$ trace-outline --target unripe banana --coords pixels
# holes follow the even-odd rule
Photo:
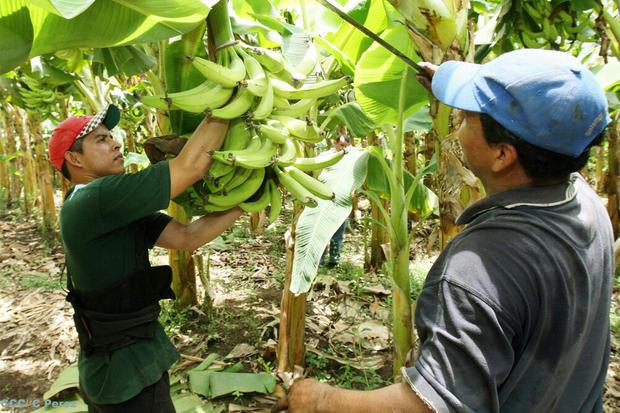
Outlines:
[[[343,151],[339,151],[337,152],[327,152],[320,155],[316,157],[310,158],[297,158],[293,165],[294,166],[303,171],[312,171],[326,168],[335,164],[344,156],[345,152]]]
[[[231,119],[238,118],[249,110],[254,100],[254,96],[247,88],[241,88],[238,92],[236,97],[228,104],[220,108],[211,111],[212,116],[222,119]]]
[[[312,98],[307,99],[302,99],[297,102],[293,104],[290,104],[286,107],[277,107],[273,112],[274,115],[294,117],[298,118],[306,115],[312,106],[316,103],[316,99]]]
[[[208,80],[193,88],[183,91],[168,94],[167,98],[162,96],[145,96],[140,100],[145,104],[164,110],[168,110],[168,103],[175,109],[180,109],[188,112],[197,113],[201,113],[208,109],[212,110],[218,108],[227,102],[232,95],[233,89],[224,87],[217,83]],[[164,104],[157,102],[158,100]]]
[[[335,195],[333,191],[327,186],[324,183],[293,166],[289,166],[284,168],[285,173],[287,173],[301,184],[312,193],[321,199],[330,200],[334,199]]]
[[[293,164],[297,158],[297,147],[295,143],[292,139],[288,139],[283,145],[280,145],[280,149],[281,151],[277,158],[276,164],[279,166],[288,166]]]
[[[307,43],[307,47],[306,52],[304,56],[300,62],[294,67],[294,71],[303,75],[304,78],[312,73],[316,67],[318,63],[319,59],[319,55],[318,50],[315,43],[310,39]]]
[[[250,176],[253,170],[252,169],[248,169],[241,167],[236,167],[233,174],[232,178],[227,182],[223,183],[225,192],[227,192],[232,190],[243,184]]]
[[[318,203],[313,194],[300,183],[291,176],[283,171],[277,166],[272,169],[274,169],[278,177],[279,182],[285,187],[290,194],[303,204],[308,207],[316,207]]]
[[[230,121],[229,127],[227,131],[226,137],[220,150],[224,151],[229,150],[238,150],[247,148],[253,136],[246,122],[241,117]]]
[[[232,166],[216,160],[214,160],[211,165],[207,173],[207,175],[210,180],[214,180],[224,176],[231,172],[235,168]]]
[[[273,180],[269,180],[268,183],[270,186],[270,208],[268,216],[269,223],[274,223],[280,213],[282,206],[282,196],[280,190]]]
[[[302,120],[286,116],[272,116],[272,119],[279,121],[289,130],[290,134],[298,139],[308,142],[315,143],[322,141],[324,138],[317,126],[312,122],[308,120]]]
[[[253,119],[260,120],[267,118],[272,113],[274,104],[274,95],[273,88],[269,80],[267,78],[267,89],[264,94],[259,103],[255,109],[252,114]]]
[[[315,83],[308,83],[297,89],[286,82],[274,77],[270,77],[274,88],[275,95],[291,100],[299,100],[309,98],[313,98],[315,99],[331,95],[338,92],[338,90],[349,84],[349,77],[344,77],[337,79],[320,81]]]
[[[270,139],[263,139],[262,142],[261,147],[257,149],[249,148],[244,150],[230,151],[217,151],[212,154],[213,158],[225,163],[243,167],[249,169],[254,169],[263,168],[268,166],[275,162],[277,147]]]
[[[288,141],[290,137],[290,133],[288,129],[280,122],[275,120],[270,120],[267,124],[263,124],[259,125],[257,129],[259,133],[269,139],[278,144],[284,144]]]
[[[240,45],[245,48],[262,66],[268,70],[273,73],[278,73],[284,69],[285,63],[282,55],[278,52],[273,51],[269,49],[257,47],[249,46],[242,44]]]
[[[281,97],[274,94],[274,107],[278,109],[285,109],[291,106],[291,103],[286,99]]]
[[[227,88],[232,88],[245,78],[246,72],[245,66],[243,62],[231,46],[219,52],[222,53],[227,53],[230,59],[230,64],[225,66],[197,56],[195,57],[187,57],[192,61],[192,65],[208,79],[213,81]]]
[[[239,54],[243,59],[244,64],[246,68],[247,79],[243,81],[250,92],[256,96],[262,97],[267,90],[268,84],[267,85],[268,78],[262,66],[258,61],[243,50],[240,46],[237,50]]]
[[[270,192],[271,188],[270,184],[271,180],[264,180],[260,189],[263,191],[258,199],[254,201],[250,202],[243,202],[238,205],[246,212],[258,212],[266,209],[270,202],[271,198],[271,194]]]
[[[233,207],[250,198],[261,186],[265,176],[265,168],[260,168],[254,170],[248,179],[241,185],[227,192],[226,195],[208,195],[207,202],[216,206],[225,207]]]

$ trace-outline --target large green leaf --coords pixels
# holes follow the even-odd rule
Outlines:
[[[348,23],[345,21],[337,32],[328,34],[325,38],[345,54],[355,65],[366,49],[368,49],[373,42],[371,39]],[[382,1],[378,0],[366,0],[357,2],[356,6],[348,14],[367,28],[375,33],[380,33],[385,30],[388,25],[387,15]]]
[[[432,212],[437,208],[437,197],[429,188],[425,186],[421,180],[426,175],[437,171],[437,163],[434,157],[426,167],[421,170],[418,175],[414,177],[409,171],[404,170],[404,191],[408,192],[412,184],[416,185],[413,191],[413,195],[409,203],[408,208],[409,212],[418,212],[422,216],[426,216]],[[380,161],[375,156],[371,156],[368,162],[368,171],[365,184],[366,190],[376,193],[381,198],[389,199],[390,195],[390,189],[385,169],[381,165]],[[391,166],[391,160],[386,160],[388,166]]]
[[[405,100],[404,113],[406,119],[428,102],[428,93],[415,79],[415,71],[381,45],[374,43],[364,54],[357,64],[354,82],[356,98],[362,109],[376,125],[395,124],[398,118],[399,102],[397,98],[400,92],[401,82],[404,71],[408,70],[406,88],[408,92]],[[384,32],[381,37],[414,61],[420,60],[414,50],[414,45],[404,26],[397,24]]]
[[[308,292],[316,276],[319,263],[322,254],[336,230],[341,226],[351,211],[351,195],[364,183],[367,168],[368,152],[352,148],[338,163],[322,172],[319,178],[334,191],[335,197],[334,201],[319,200],[317,207],[304,209],[300,216],[297,224],[293,267],[290,291],[296,294]]]
[[[607,64],[596,67],[592,69],[592,70],[595,75],[597,80],[602,87],[607,90],[611,89],[615,85],[620,82],[620,60],[613,58],[609,58],[609,62]]]
[[[369,119],[361,109],[357,102],[350,102],[339,106],[330,111],[322,125],[322,129],[331,129],[339,125],[344,125],[351,133],[355,137],[364,137],[368,135],[376,128],[374,123]]]
[[[79,15],[91,6],[96,0],[30,0],[30,3],[43,9],[49,13],[53,13],[66,19],[71,19]]]
[[[204,21],[211,7],[218,0],[121,0],[97,1],[77,16],[69,20],[49,11],[49,7],[43,8],[32,5],[27,0],[3,0],[0,5],[0,74],[20,64],[27,58],[54,52],[58,50],[88,47],[93,48],[103,48],[157,41],[179,35],[189,31]],[[63,15],[70,13],[70,5],[77,2],[65,1],[62,8]],[[57,11],[62,7],[58,6]]]

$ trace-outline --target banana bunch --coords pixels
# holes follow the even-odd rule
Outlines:
[[[19,87],[19,94],[24,104],[25,109],[30,112],[39,114],[44,119],[53,118],[56,104],[58,97],[55,92],[46,87],[40,80],[24,75],[19,79],[28,87]]]
[[[595,34],[589,17],[582,12],[579,16],[571,9],[569,1],[558,5],[550,1],[534,0],[526,0],[521,3],[523,16],[519,29],[519,35],[524,45],[529,48],[540,48],[550,45],[561,48],[566,40],[587,42],[596,41],[593,37]]]
[[[220,150],[212,152],[213,163],[202,181],[197,183],[174,201],[184,206],[190,215],[204,215],[205,213],[223,211],[238,206],[248,212],[256,212],[270,208],[268,217],[271,223],[277,218],[282,207],[282,195],[279,188],[279,184],[287,190],[293,197],[309,207],[315,207],[318,203],[317,199],[334,199],[333,191],[323,183],[307,173],[328,167],[338,162],[343,157],[344,152],[327,152],[312,158],[303,157],[303,148],[298,140],[273,127],[267,127],[267,133],[261,131],[266,125],[257,126],[242,117],[231,121],[224,144]]]
[[[348,77],[310,82],[319,62],[319,52],[311,41],[302,60],[292,67],[280,52],[240,43],[218,50],[215,62],[198,57],[190,57],[193,66],[205,77],[204,82],[194,88],[161,96],[145,96],[141,98],[142,103],[163,110],[177,109],[197,113],[204,113],[231,121],[226,138],[221,149],[211,154],[213,162],[206,176],[176,200],[193,215],[226,210],[238,206],[249,212],[256,212],[269,208],[269,219],[272,223],[281,211],[282,197],[279,186],[283,187],[295,198],[311,208],[318,204],[317,199],[333,199],[333,191],[308,173],[334,164],[342,158],[345,152],[330,152],[314,158],[304,158],[304,143],[318,143],[324,139],[324,135],[309,114],[317,106],[322,98],[335,94],[351,82]]]

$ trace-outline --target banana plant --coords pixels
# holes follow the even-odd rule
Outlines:
[[[38,0],[34,1],[12,0],[0,2],[0,48],[3,52],[0,58],[0,73],[4,73],[31,57],[52,53],[58,50],[82,48],[100,48],[154,42],[186,33],[202,23],[217,0],[173,0],[162,3],[143,0],[137,1],[114,0],[108,1],[88,0],[84,1]],[[96,22],[98,29],[92,30]]]

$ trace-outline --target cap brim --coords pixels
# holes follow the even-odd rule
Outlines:
[[[112,104],[110,104],[107,109],[104,119],[102,123],[110,130],[117,126],[120,120],[120,111],[118,107]]]
[[[479,112],[483,111],[475,96],[473,79],[481,68],[481,65],[471,63],[456,61],[449,61],[442,64],[434,75],[432,81],[432,90],[435,97],[441,102],[449,106],[468,111]]]

